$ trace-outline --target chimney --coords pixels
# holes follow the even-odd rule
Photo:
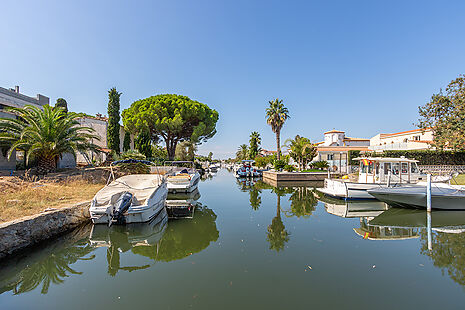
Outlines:
[[[43,95],[39,94],[38,93],[36,97],[39,104],[40,105],[48,105],[49,103],[49,98]]]
[[[19,86],[15,86],[14,91],[19,94],[20,93]]]

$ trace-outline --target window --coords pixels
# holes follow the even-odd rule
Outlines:
[[[416,135],[418,136],[414,136],[413,139],[415,141],[420,141],[420,135]]]
[[[418,173],[419,171],[416,163],[411,163],[411,173]]]
[[[401,166],[402,170],[401,168],[402,174],[407,174],[408,172],[408,163],[402,163]]]
[[[388,175],[388,174],[391,169],[391,163],[385,163],[384,166],[384,174],[387,175]]]
[[[334,158],[334,154],[328,154],[327,157],[328,160],[333,160]]]
[[[398,163],[393,163],[392,166],[392,174],[394,175],[398,175],[399,173],[400,168],[400,164]]]

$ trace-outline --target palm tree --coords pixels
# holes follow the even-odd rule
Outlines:
[[[246,144],[241,144],[243,145],[240,145],[237,152],[236,153],[236,158],[239,160],[243,160],[247,159],[248,153],[249,152],[248,147]]]
[[[307,162],[312,160],[316,154],[316,150],[315,146],[311,143],[309,139],[304,137],[301,137],[297,134],[294,139],[289,139],[285,141],[285,145],[289,151],[289,155],[297,162],[299,166],[299,170],[305,169]]]
[[[269,102],[269,106],[266,110],[267,125],[268,124],[271,126],[272,130],[276,135],[277,149],[277,159],[280,160],[281,151],[280,148],[280,132],[286,120],[290,118],[288,109],[282,104],[282,101],[277,98],[274,100]]]
[[[272,223],[268,226],[267,231],[267,239],[270,244],[270,249],[274,250],[278,252],[284,249],[285,243],[289,242],[289,232],[285,228],[285,226],[281,218],[281,197],[286,194],[286,190],[283,188],[279,188],[275,187],[277,188],[273,188],[272,192],[276,193],[277,197],[277,211],[276,216],[272,219]]]
[[[259,133],[255,131],[251,133],[249,143],[250,144],[249,151],[249,155],[250,159],[255,159],[255,158],[258,154],[260,150],[261,138]]]
[[[99,147],[91,142],[92,139],[99,140],[98,136],[94,134],[94,129],[87,127],[81,127],[78,119],[79,115],[75,113],[65,113],[63,108],[53,108],[47,104],[42,108],[28,105],[23,108],[9,108],[8,111],[16,115],[16,118],[0,118],[0,143],[7,143],[9,146],[8,155],[9,159],[16,150],[24,151],[27,164],[31,158],[37,159],[38,165],[38,173],[43,174],[55,170],[59,158],[65,153],[69,153],[76,157],[76,151],[84,152],[89,150],[94,151],[98,151]]]

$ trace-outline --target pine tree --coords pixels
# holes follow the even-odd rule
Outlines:
[[[108,148],[115,152],[116,154],[120,154],[120,123],[119,125],[120,117],[120,99],[121,93],[117,92],[116,88],[112,88],[108,93],[109,94],[108,113],[109,121],[108,119],[107,140]]]

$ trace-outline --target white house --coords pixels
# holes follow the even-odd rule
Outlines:
[[[376,151],[393,150],[413,150],[430,149],[434,138],[432,129],[416,129],[412,130],[388,134],[384,133],[381,133],[375,136],[370,139],[370,150]]]

